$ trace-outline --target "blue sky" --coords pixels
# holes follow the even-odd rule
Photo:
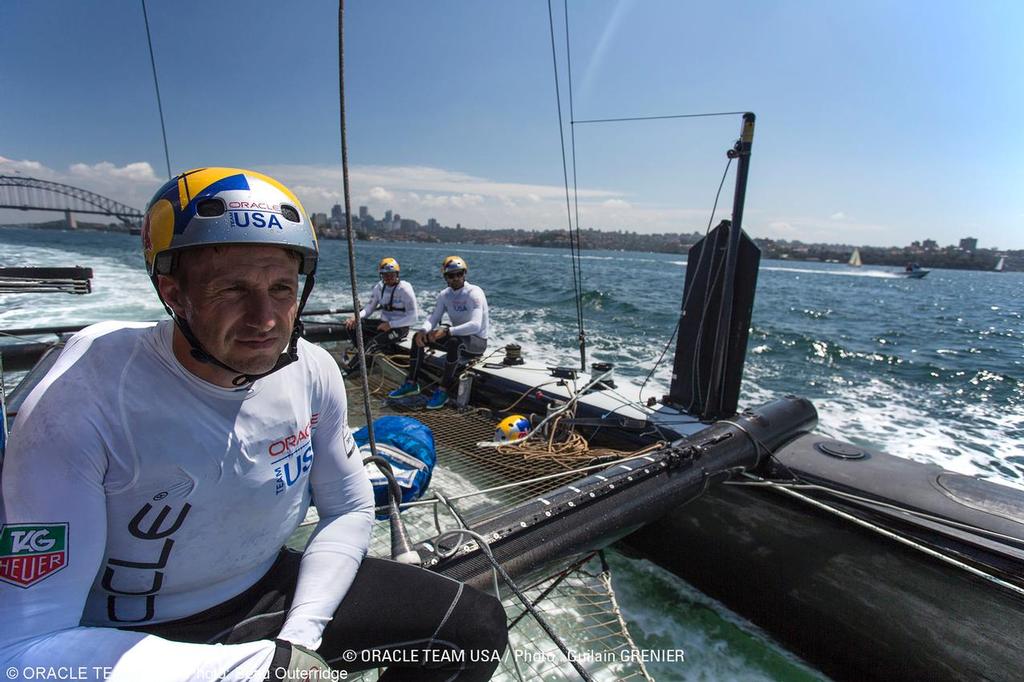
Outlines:
[[[928,237],[946,244],[974,235],[983,247],[1024,248],[1023,172],[1024,56],[1024,2],[753,1],[571,0],[568,7],[575,119],[749,110],[759,115],[744,226],[752,236],[866,245],[901,245]],[[379,218],[388,207],[410,218],[479,227],[564,228],[567,222],[546,2],[349,0],[346,10],[346,77],[353,204],[366,204]],[[323,211],[341,199],[337,80],[336,4],[329,2],[214,2],[150,0],[148,7],[174,171],[202,165],[232,165],[269,171],[293,187],[310,210]],[[0,173],[17,172],[82,186],[141,208],[166,174],[140,2],[133,0],[0,3]],[[575,126],[582,226],[652,232],[703,230],[740,121],[735,117]],[[569,119],[563,5],[554,3],[563,113]],[[26,213],[0,211],[0,222],[24,221]],[[727,217],[732,198],[724,197],[717,217]]]

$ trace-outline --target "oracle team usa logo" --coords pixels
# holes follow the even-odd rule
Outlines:
[[[58,524],[6,524],[0,530],[0,581],[24,588],[29,587],[62,569],[68,562],[68,523]]]

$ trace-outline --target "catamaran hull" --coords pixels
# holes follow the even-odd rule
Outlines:
[[[629,537],[626,542],[772,634],[784,644],[837,679],[1016,680],[1024,669],[1024,651],[1019,642],[1024,628],[1024,599],[1017,593],[842,517],[772,488],[723,485]],[[894,512],[883,505],[826,499],[810,490],[805,495],[824,499],[854,517],[962,561],[1019,586],[1022,578],[1020,516],[1024,493],[875,452],[860,461],[825,462],[832,471],[807,474],[806,461],[826,456],[813,448],[826,439],[810,435],[789,445],[802,478],[925,511],[934,519]],[[971,533],[967,527],[986,527],[990,535]],[[778,455],[787,461],[786,447]]]

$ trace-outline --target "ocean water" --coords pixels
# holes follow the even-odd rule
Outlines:
[[[765,260],[760,270],[741,405],[756,406],[780,394],[793,393],[810,398],[818,408],[822,432],[903,456],[1024,488],[1024,274],[935,270],[923,280],[905,280],[881,268]],[[442,285],[440,259],[454,252],[468,260],[470,281],[485,288],[491,309],[492,346],[515,341],[527,357],[550,364],[578,365],[576,313],[571,264],[567,251],[500,246],[357,242],[359,289],[364,298],[375,279],[375,263],[384,255],[397,258],[423,309],[429,310]],[[615,582],[623,610],[641,649],[685,648],[686,663],[649,666],[658,680],[807,680],[821,677],[741,618],[649,562],[612,553]],[[0,265],[91,266],[95,272],[93,295],[38,294],[0,296],[0,329],[116,319],[143,320],[163,317],[142,263],[138,237],[103,233],[0,229]],[[613,362],[623,392],[636,391],[668,342],[679,313],[686,256],[619,252],[586,252],[581,262],[589,361]],[[308,307],[347,307],[352,304],[343,242],[324,241],[318,284]],[[643,397],[667,393],[672,349],[644,388]]]

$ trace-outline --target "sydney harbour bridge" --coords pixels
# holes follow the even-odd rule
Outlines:
[[[111,199],[87,190],[64,184],[20,175],[0,175],[0,209],[10,209],[64,212],[68,229],[76,228],[75,214],[104,215],[119,219],[128,229],[140,228],[143,216],[141,211]]]

